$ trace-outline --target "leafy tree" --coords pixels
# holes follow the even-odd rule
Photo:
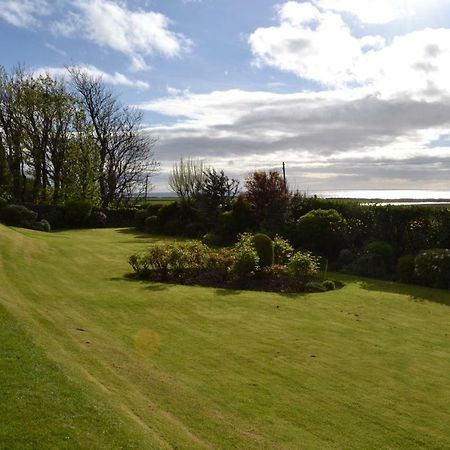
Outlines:
[[[247,178],[245,183],[246,191],[245,197],[252,209],[262,228],[267,228],[275,231],[282,225],[287,208],[290,196],[282,177],[277,171],[256,171]]]
[[[228,177],[223,170],[218,171],[213,168],[208,168],[203,173],[203,181],[197,197],[197,201],[205,219],[210,225],[216,224],[218,215],[222,212],[230,209],[233,201],[239,189],[239,181]]]

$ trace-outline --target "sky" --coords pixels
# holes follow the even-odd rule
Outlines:
[[[33,72],[62,76],[67,66],[78,65],[94,75],[100,75],[120,96],[120,101],[143,110],[146,131],[158,138],[154,154],[161,163],[161,171],[154,181],[156,191],[167,191],[167,175],[179,157],[197,158],[242,180],[253,170],[280,168],[285,161],[290,187],[307,191],[346,189],[450,189],[450,3],[446,0],[318,0],[302,1],[234,0],[0,0],[0,64],[9,69],[20,63]]]

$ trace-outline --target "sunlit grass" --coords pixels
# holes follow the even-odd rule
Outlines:
[[[450,323],[448,319],[450,299],[448,292],[369,280],[346,279],[347,285],[339,291],[306,295],[286,295],[155,284],[127,280],[127,256],[158,239],[129,230],[82,230],[47,234],[0,227],[0,301],[1,343],[0,382],[0,448],[21,448],[21,444],[31,442],[28,448],[119,448],[126,445],[138,448],[346,448],[449,448],[450,442],[449,422]]]

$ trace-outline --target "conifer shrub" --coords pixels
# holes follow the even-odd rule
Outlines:
[[[268,267],[272,266],[274,262],[274,245],[270,237],[262,233],[258,233],[253,236],[252,241],[253,246],[257,253],[259,258],[259,265],[261,268]]]

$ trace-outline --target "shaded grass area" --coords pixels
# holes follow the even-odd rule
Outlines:
[[[95,448],[90,439],[102,439],[101,431],[116,422],[126,429],[123,440],[130,446],[137,442],[140,448],[300,448],[305,449],[418,448],[449,448],[450,442],[449,382],[450,364],[449,292],[342,276],[347,285],[338,291],[298,296],[146,283],[126,280],[128,255],[162,239],[137,233],[132,230],[79,230],[50,234],[0,227],[0,302],[9,311],[4,320],[17,331],[6,338],[18,356],[28,348],[39,359],[28,362],[31,368],[46,360],[55,376],[53,389],[29,389],[45,398],[35,404],[27,397],[21,410],[30,404],[29,415],[62,432],[50,435],[57,448],[64,447],[65,418],[70,414],[70,403],[49,414],[50,391],[61,389],[61,398],[69,397],[85,414],[87,423],[97,423],[96,410],[106,424],[92,428],[74,425],[80,448]],[[24,432],[14,417],[16,397],[27,381],[17,375],[17,384],[12,383],[5,402],[7,430],[2,436],[5,448],[16,448],[14,437]],[[0,372],[0,383],[22,369],[12,363]],[[111,440],[110,448],[120,448],[123,444]],[[97,409],[84,406],[87,398]]]

